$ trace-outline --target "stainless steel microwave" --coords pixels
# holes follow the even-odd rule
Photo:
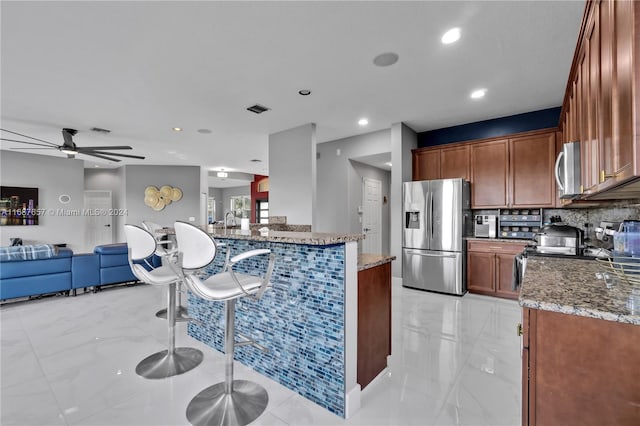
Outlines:
[[[570,142],[563,144],[563,150],[558,154],[555,165],[555,177],[557,184],[560,198],[565,199],[573,199],[578,198],[581,194],[581,169],[580,142]]]

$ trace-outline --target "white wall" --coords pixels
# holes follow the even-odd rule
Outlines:
[[[390,129],[379,131],[323,143],[317,145],[317,185],[316,224],[314,231],[320,232],[345,233],[352,232],[361,233],[360,227],[354,225],[358,213],[352,208],[361,204],[362,194],[361,179],[349,159],[389,152],[391,148]]]
[[[316,205],[316,159],[315,123],[310,123],[291,129],[269,135],[269,216],[286,216],[288,224],[311,224],[314,231],[316,226],[314,209]]]
[[[8,151],[0,151],[0,181],[3,186],[35,187],[39,189],[39,209],[48,209],[70,211],[75,210],[82,212],[83,206],[84,176],[83,161],[75,159],[70,159]],[[23,239],[24,244],[67,243],[69,248],[79,253],[83,250],[85,233],[84,220],[83,216],[65,216],[61,214],[54,213],[40,216],[38,226],[0,226],[0,245],[4,246],[9,245],[9,238],[18,237]],[[72,199],[67,205],[59,202],[58,197],[63,194],[69,195]]]
[[[402,277],[402,182],[412,181],[412,155],[411,150],[417,147],[417,133],[403,123],[394,123],[391,128],[391,160],[393,165],[391,175],[391,193],[390,197],[391,209],[391,254],[396,256],[397,260],[392,263],[392,275],[395,277]]]
[[[176,220],[189,221],[190,216],[195,219],[191,223],[200,224],[200,193],[201,179],[199,166],[168,166],[146,165],[129,165],[124,167],[125,187],[125,194],[124,207],[128,212],[125,223],[139,224],[144,220],[149,220],[164,226],[172,226]],[[159,188],[164,185],[181,188],[183,195],[182,199],[167,206],[162,211],[155,211],[144,204],[144,191],[146,187],[152,185]],[[125,241],[122,223],[120,223],[117,232],[117,241]]]

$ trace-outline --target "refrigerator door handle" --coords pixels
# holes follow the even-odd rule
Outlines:
[[[426,257],[432,257],[451,258],[455,258],[457,254],[445,254],[427,253],[420,251],[407,250],[408,255],[409,254],[416,255]]]
[[[429,218],[430,228],[429,237],[430,243],[429,248],[433,245],[431,241],[433,238],[434,233],[433,206],[433,193],[431,192],[430,191],[428,195],[429,199]]]

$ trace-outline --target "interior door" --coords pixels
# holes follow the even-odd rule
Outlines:
[[[381,243],[381,192],[382,184],[379,180],[368,178],[363,178],[363,204],[362,227],[362,232],[365,236],[362,246],[363,253],[373,253],[378,254],[382,252]]]
[[[93,190],[89,191],[84,191],[84,207],[85,227],[86,231],[85,236],[85,250],[91,252],[95,246],[113,243],[113,232],[112,195],[111,191],[104,191]]]

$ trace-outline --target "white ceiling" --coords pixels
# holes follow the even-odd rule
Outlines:
[[[2,128],[62,144],[61,127],[71,127],[80,131],[74,139],[79,146],[104,145],[132,145],[134,154],[147,156],[146,160],[128,160],[118,164],[165,164],[198,165],[210,169],[268,174],[268,134],[315,121],[318,143],[383,129],[402,120],[417,132],[561,105],[584,6],[584,1],[443,2],[399,1],[359,2],[186,2],[92,2],[21,2],[1,1],[1,110]],[[397,52],[400,61],[385,69],[372,65],[373,57],[384,52]],[[444,31],[456,25],[462,29],[462,39],[451,46],[439,43]],[[489,90],[484,100],[470,100],[470,90],[481,87]],[[272,109],[258,116],[245,109],[256,102]],[[112,130],[108,136],[88,131],[93,126]],[[369,118],[369,125],[361,128],[356,122],[362,117]],[[311,96],[299,96],[300,88],[312,90]],[[2,149],[26,146],[3,142]],[[102,167],[114,167],[114,163],[98,160]],[[211,129],[211,134],[200,134],[197,129]],[[180,133],[171,130],[175,125],[185,129]],[[85,161],[85,167],[94,167],[95,161]],[[51,155],[65,155],[52,149]]]

